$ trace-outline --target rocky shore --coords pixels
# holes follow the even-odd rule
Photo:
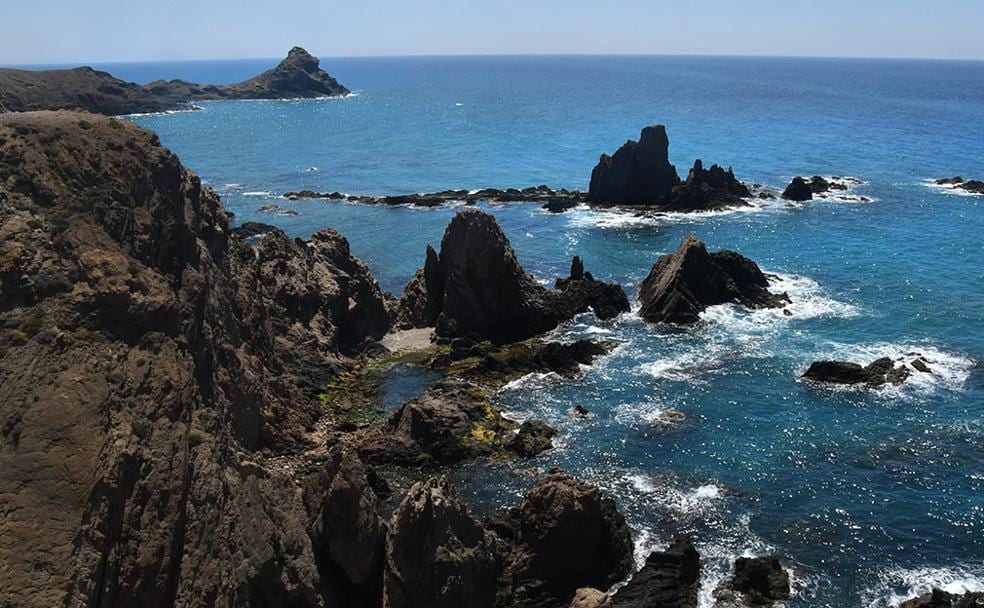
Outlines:
[[[554,190],[545,185],[519,189],[514,188],[504,189],[487,188],[476,190],[447,190],[439,192],[375,197],[359,195],[349,195],[338,192],[316,192],[308,190],[287,192],[282,195],[289,200],[312,200],[316,199],[351,202],[363,204],[400,205],[409,205],[421,207],[433,207],[455,203],[473,204],[479,202],[503,203],[522,202],[530,202],[541,203],[544,208],[553,212],[563,212],[587,201],[585,193],[579,191],[562,189]]]
[[[203,85],[180,80],[156,81],[143,86],[120,80],[107,73],[86,66],[72,69],[35,71],[0,68],[1,112],[21,112],[43,110],[80,110],[109,115],[159,112],[186,109],[190,102],[228,99],[270,99],[331,97],[348,95],[349,91],[320,67],[319,60],[300,47],[294,47],[277,66],[251,79],[230,85]]]
[[[438,249],[427,246],[422,266],[398,299],[382,291],[366,265],[352,255],[345,237],[327,227],[307,239],[292,239],[274,226],[250,222],[233,229],[219,199],[147,130],[110,118],[72,111],[0,114],[0,505],[0,605],[32,608],[53,606],[478,607],[501,608],[696,607],[704,580],[698,544],[684,535],[635,566],[633,535],[618,505],[604,490],[556,468],[543,472],[511,508],[477,519],[444,473],[475,460],[523,460],[551,449],[558,430],[539,420],[509,421],[492,398],[500,386],[533,371],[571,378],[615,348],[612,342],[547,340],[543,334],[581,313],[608,320],[631,309],[623,287],[594,278],[578,256],[551,290],[524,270],[493,215],[466,207],[452,218]],[[675,252],[659,258],[640,287],[641,317],[650,322],[694,323],[708,306],[732,301],[752,308],[785,306],[789,297],[769,291],[769,278],[750,260],[732,251],[709,252],[697,237],[687,237]],[[791,598],[790,567],[773,554],[735,559],[730,575],[712,592],[718,606],[770,606]],[[697,163],[658,205],[713,206],[744,194],[731,172]],[[903,363],[816,363],[806,374],[817,381],[893,382],[903,368],[932,374],[931,362],[915,354]],[[388,413],[376,404],[380,370],[411,358],[441,377]],[[902,604],[907,608],[977,605],[982,594],[956,596],[937,590]],[[650,162],[665,147],[656,129],[629,150],[637,162]],[[419,332],[425,343],[404,352],[383,346],[399,332]]]

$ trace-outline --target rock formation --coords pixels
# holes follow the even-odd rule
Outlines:
[[[305,200],[318,199],[353,202],[362,204],[405,205],[430,208],[455,203],[474,204],[481,201],[497,203],[508,203],[531,202],[542,203],[543,208],[553,212],[562,212],[572,208],[586,201],[586,196],[582,191],[562,189],[554,190],[545,185],[520,189],[514,188],[503,189],[487,188],[476,190],[457,189],[437,192],[382,196],[352,195],[339,192],[318,192],[307,190],[286,192],[282,195],[289,200]]]
[[[553,469],[524,498],[521,505],[492,527],[512,547],[505,559],[506,567],[502,579],[498,605],[503,606],[557,606],[569,602],[578,588],[587,587],[606,589],[629,573],[632,566],[632,540],[624,519],[613,502],[596,487],[577,480],[558,469]]]
[[[307,473],[286,465],[299,450],[319,449],[307,437],[322,409],[311,389],[364,343],[386,329],[381,293],[363,265],[349,255],[344,239],[328,230],[305,244],[272,233],[255,249],[232,236],[219,200],[147,131],[109,118],[73,113],[9,113],[0,117],[0,418],[10,429],[0,441],[0,498],[6,513],[0,521],[1,602],[17,606],[336,605],[334,598],[358,587],[370,566],[344,557],[356,541],[347,540],[333,519],[350,507],[346,522],[372,516],[333,491],[369,501],[367,493],[334,482],[312,483]],[[358,478],[358,466],[338,465]],[[308,513],[332,512],[331,521]]]
[[[815,382],[850,385],[862,384],[872,387],[877,387],[887,383],[900,384],[906,380],[914,371],[920,373],[933,373],[928,361],[917,353],[909,353],[910,359],[901,358],[896,361],[889,357],[882,357],[865,366],[851,362],[828,360],[813,362],[802,377]]]
[[[965,180],[959,176],[955,176],[950,178],[945,178],[934,180],[935,184],[949,187],[969,193],[976,194],[984,194],[984,181],[976,180]]]
[[[953,594],[934,588],[931,592],[915,598],[902,602],[898,608],[975,608],[984,604],[984,592],[966,592],[962,594]]]
[[[604,153],[592,172],[587,200],[594,206],[645,206],[664,211],[699,211],[746,205],[742,198],[752,196],[748,189],[736,179],[731,169],[725,170],[715,165],[706,171],[700,160],[695,161],[686,181],[681,182],[675,168],[668,160],[668,138],[663,124],[643,128],[638,142],[628,140],[612,157]]]
[[[438,335],[450,338],[471,335],[498,343],[516,342],[553,329],[561,322],[595,305],[607,316],[625,304],[615,293],[621,287],[599,284],[585,277],[565,283],[562,291],[550,291],[542,286],[520,266],[512,248],[493,217],[484,211],[469,208],[459,211],[450,223],[444,235],[439,256],[428,247],[425,265],[406,287],[398,309],[397,322],[401,328],[435,326]]]
[[[763,556],[752,558],[740,557],[735,560],[732,575],[726,584],[726,590],[720,590],[718,596],[729,591],[739,593],[745,604],[760,606],[772,606],[775,602],[789,599],[790,595],[789,575],[775,556]]]
[[[498,568],[494,536],[472,518],[463,502],[458,498],[446,478],[434,478],[415,484],[392,516],[386,542],[386,561],[383,605],[387,608],[493,608],[495,598]]]
[[[319,67],[318,59],[296,46],[278,66],[244,82],[228,85],[201,85],[180,80],[152,82],[144,86],[119,80],[109,74],[86,67],[62,70],[35,71],[0,68],[0,89],[2,100],[0,111],[19,112],[42,110],[84,110],[95,113],[111,115],[168,111],[184,108],[188,102],[227,99],[271,99],[324,97],[348,95],[349,91]]]
[[[735,302],[751,308],[781,307],[790,301],[785,294],[773,294],[768,289],[769,281],[754,262],[732,251],[708,253],[703,242],[691,235],[684,239],[676,252],[660,257],[640,286],[641,317],[648,322],[691,323],[698,322],[700,312],[712,305]]]
[[[808,180],[800,176],[795,177],[782,193],[782,198],[788,200],[801,202],[803,201],[812,200],[815,195],[826,195],[835,190],[843,191],[848,187],[844,180],[850,180],[854,178],[840,178],[834,177],[829,180],[821,176],[816,175]]]
[[[700,577],[700,558],[689,538],[681,538],[674,541],[666,551],[650,553],[643,568],[632,576],[628,584],[617,592],[613,598],[614,608],[696,608]]]
[[[594,279],[590,272],[585,272],[582,260],[577,256],[573,256],[569,278],[559,278],[555,283],[555,290],[562,292],[559,299],[567,309],[566,314],[571,317],[591,310],[600,319],[605,320],[613,318],[624,312],[628,312],[631,308],[627,297],[623,289],[617,284],[606,283]]]

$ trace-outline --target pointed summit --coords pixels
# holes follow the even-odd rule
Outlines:
[[[251,79],[223,88],[229,97],[255,99],[304,98],[330,97],[347,95],[351,92],[321,68],[319,60],[300,47],[293,47],[285,58],[275,67]]]

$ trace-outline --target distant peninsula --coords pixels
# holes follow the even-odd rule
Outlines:
[[[81,110],[110,115],[172,111],[187,107],[188,103],[197,101],[243,99],[295,99],[345,96],[351,92],[320,67],[319,60],[302,48],[294,47],[276,67],[245,81],[227,85],[203,85],[182,80],[156,81],[143,85],[123,81],[107,73],[87,67],[38,71],[0,68],[0,112],[17,112],[43,110]]]

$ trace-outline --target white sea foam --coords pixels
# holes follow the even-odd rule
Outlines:
[[[891,569],[879,575],[877,583],[864,593],[864,605],[868,608],[887,608],[897,606],[903,601],[930,592],[934,587],[953,594],[961,594],[969,591],[976,592],[984,591],[984,563],[978,563],[949,568],[935,567],[926,567],[914,569]]]
[[[266,191],[250,191],[248,192],[244,192],[242,196],[251,197],[262,197],[267,198],[276,196],[272,192]]]

